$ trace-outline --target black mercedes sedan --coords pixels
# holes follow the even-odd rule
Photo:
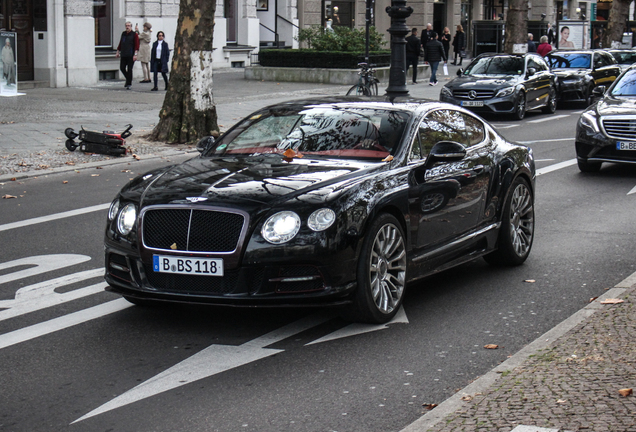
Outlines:
[[[520,265],[528,258],[534,238],[535,163],[530,148],[507,141],[479,117],[460,107],[433,101],[342,97],[288,102],[269,106],[246,117],[218,138],[204,138],[199,144],[201,155],[183,163],[143,174],[127,184],[117,195],[109,209],[105,232],[106,280],[110,288],[133,303],[190,302],[239,306],[337,306],[346,319],[380,324],[391,320],[401,306],[407,283],[480,257],[494,264]]]
[[[594,88],[599,85],[609,86],[621,73],[621,69],[612,55],[602,50],[581,50],[577,51],[567,50],[557,50],[549,53],[545,58],[553,72],[557,75],[559,100],[568,101],[583,101],[586,107],[591,104],[593,99],[592,92]]]
[[[609,49],[608,52],[614,57],[621,69],[623,71],[629,68],[632,64],[636,63],[636,50],[630,49]]]
[[[582,113],[577,124],[575,145],[579,169],[583,172],[595,172],[599,171],[603,162],[608,162],[636,164],[636,66],[633,66],[626,71],[607,89],[603,86],[596,87],[595,93],[603,97]]]
[[[549,69],[543,58],[534,52],[525,54],[483,54],[475,58],[464,70],[460,69],[457,77],[442,87],[440,94],[440,100],[464,107],[478,113],[509,113],[519,120],[524,118],[526,111],[540,108],[547,113],[554,113],[556,109],[557,98],[556,77]]]

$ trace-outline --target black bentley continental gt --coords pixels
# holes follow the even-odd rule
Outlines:
[[[345,318],[362,322],[385,323],[400,309],[407,283],[483,256],[490,264],[521,265],[530,253],[534,236],[534,203],[535,165],[531,149],[507,141],[479,117],[460,107],[433,101],[343,97],[289,102],[273,105],[249,115],[217,139],[205,138],[200,143],[201,155],[183,163],[147,173],[131,181],[118,194],[109,209],[105,235],[106,280],[111,289],[137,305],[155,301],[190,302],[240,306],[278,306],[321,305],[338,306]]]
[[[595,172],[599,171],[603,162],[636,164],[636,66],[633,66],[626,71],[607,89],[603,86],[596,87],[595,94],[602,98],[582,113],[577,124],[575,145],[579,169],[583,172]]]
[[[457,73],[458,77],[446,84],[440,91],[440,100],[464,107],[478,113],[504,113],[511,114],[517,119],[522,120],[528,110],[540,109],[549,114],[556,112],[557,96],[557,80],[542,57],[535,53],[519,54],[487,54],[477,56],[464,70],[460,69]]]

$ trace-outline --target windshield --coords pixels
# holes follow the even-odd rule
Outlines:
[[[521,75],[524,70],[524,58],[513,56],[498,56],[494,57],[486,57],[477,59],[468,66],[464,72],[464,75]]]
[[[551,68],[590,68],[591,62],[591,54],[587,53],[563,53],[561,54],[551,54],[546,57],[548,63]]]
[[[620,79],[616,81],[611,91],[611,96],[636,96],[636,70],[626,72]]]
[[[621,52],[611,52],[611,53],[618,63],[621,64],[630,65],[636,62],[636,52],[630,51],[623,51]]]
[[[284,153],[291,149],[293,156],[311,155],[331,157],[383,159],[396,151],[409,116],[406,112],[384,109],[371,109],[342,106],[321,107],[290,109],[286,107],[265,110],[252,115],[222,137],[206,155]]]

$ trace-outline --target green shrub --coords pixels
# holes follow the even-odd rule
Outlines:
[[[356,28],[352,29],[348,27],[338,26],[334,27],[332,31],[328,31],[320,26],[315,25],[310,27],[300,29],[298,33],[297,40],[302,43],[306,43],[309,48],[317,51],[358,52],[365,52],[365,29],[361,28]],[[380,51],[386,42],[383,39],[383,35],[377,32],[375,27],[371,27],[369,34],[369,51]]]

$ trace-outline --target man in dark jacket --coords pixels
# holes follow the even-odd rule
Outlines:
[[[447,58],[443,45],[437,38],[438,36],[436,32],[432,32],[431,36],[432,38],[426,45],[425,56],[425,60],[430,64],[431,68],[431,76],[430,80],[429,85],[433,86],[437,85],[437,81],[436,74],[440,61],[443,59],[446,64]]]
[[[537,52],[537,48],[533,40],[533,35],[532,33],[528,33],[528,39],[527,43],[528,47],[528,51],[526,52]]]
[[[407,75],[408,73],[409,66],[413,65],[413,69],[412,80],[413,84],[417,83],[417,70],[421,44],[420,40],[417,36],[417,28],[413,28],[410,36],[406,37],[406,59],[407,63],[406,68]]]
[[[116,57],[120,59],[120,69],[126,79],[125,89],[130,90],[133,76],[133,67],[136,60],[139,49],[139,37],[136,33],[132,31],[132,22],[126,22],[125,24],[126,30],[122,33],[119,44],[117,48]]]

